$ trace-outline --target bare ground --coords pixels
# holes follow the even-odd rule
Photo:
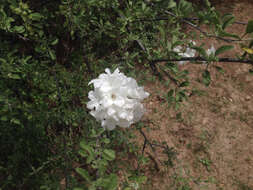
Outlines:
[[[207,87],[200,83],[201,74],[205,67],[204,65],[197,65],[188,63],[180,67],[186,69],[190,72],[191,89],[198,89],[201,93],[191,96],[178,111],[172,109],[168,109],[167,104],[162,97],[170,88],[156,81],[146,83],[145,87],[151,94],[150,98],[146,101],[147,112],[144,119],[152,122],[148,126],[153,129],[146,133],[148,137],[162,143],[166,142],[170,147],[174,147],[177,153],[177,156],[173,167],[164,167],[161,163],[165,156],[158,150],[154,154],[155,163],[159,163],[159,171],[152,169],[152,163],[146,172],[149,177],[148,183],[142,189],[158,189],[163,190],[172,189],[189,190],[187,189],[225,190],[229,189],[234,190],[253,190],[253,75],[249,74],[249,70],[252,66],[239,63],[214,63],[214,65],[219,65],[225,70],[224,74],[220,73],[213,67],[209,68],[212,78],[211,86]],[[253,19],[253,1],[224,1],[216,5],[218,10],[225,12],[231,12],[236,15],[237,20],[247,22],[249,19]],[[236,33],[242,34],[244,30],[242,25],[233,25],[229,30]],[[241,52],[240,46],[236,46],[234,50],[228,54],[222,55],[231,57],[231,53],[234,55]],[[212,43],[217,48],[224,42],[217,42],[211,39],[207,43],[208,48]],[[143,142],[143,138],[139,137],[140,142]]]

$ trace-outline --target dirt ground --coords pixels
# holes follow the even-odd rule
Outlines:
[[[176,150],[177,154],[173,167],[165,167],[159,164],[164,159],[164,155],[157,149],[154,158],[159,165],[159,171],[152,170],[152,166],[146,171],[149,177],[148,182],[143,189],[162,190],[187,190],[191,189],[196,190],[253,190],[253,75],[249,74],[249,70],[252,66],[239,63],[214,63],[214,65],[219,65],[225,70],[224,74],[220,73],[213,67],[209,68],[212,78],[211,86],[207,87],[200,83],[201,74],[205,67],[204,65],[198,65],[187,63],[179,68],[186,69],[190,72],[189,78],[191,82],[190,89],[198,89],[201,93],[191,96],[178,111],[172,109],[168,109],[167,104],[162,98],[169,88],[156,81],[146,83],[145,88],[151,95],[146,102],[146,106],[147,112],[144,118],[152,123],[149,127],[153,129],[148,132],[146,131],[148,137],[159,142],[165,142]],[[217,9],[223,13],[230,12],[236,16],[236,20],[246,22],[253,18],[253,1],[219,1],[216,5]],[[245,30],[243,25],[234,25],[228,30],[241,35]],[[225,42],[211,40],[206,41],[208,48],[213,44],[216,48]],[[231,57],[231,52],[234,56],[242,51],[238,45],[234,50],[221,56]]]

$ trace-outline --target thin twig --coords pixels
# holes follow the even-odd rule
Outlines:
[[[153,143],[150,142],[146,135],[142,130],[143,129],[139,129],[139,131],[144,138],[144,140],[147,142],[144,144],[147,144],[151,147],[154,152],[155,150],[154,146],[155,148],[155,146],[163,149],[169,149],[167,148],[169,147],[165,146],[159,144]]]
[[[162,62],[173,62],[186,61],[190,61],[195,62],[193,61],[207,62],[207,60],[201,57],[183,57],[179,59],[158,59],[152,60],[153,63]],[[217,62],[226,62],[241,63],[253,65],[253,61],[251,60],[245,60],[230,58],[219,58]]]

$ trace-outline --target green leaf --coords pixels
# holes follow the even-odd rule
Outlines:
[[[250,20],[247,25],[246,32],[247,33],[252,33],[253,31],[253,20]]]
[[[85,141],[81,141],[80,143],[80,147],[85,150],[90,154],[92,154],[94,152],[93,148],[85,143]]]
[[[42,17],[43,19],[43,17],[41,14],[37,13],[31,13],[29,16],[30,19],[36,21],[40,21]]]
[[[25,30],[24,26],[14,26],[13,29],[14,32],[20,33],[24,33],[25,31]]]
[[[83,151],[85,150],[80,150],[78,153],[83,157],[87,157],[88,156],[87,152]]]
[[[177,4],[176,3],[174,0],[170,0],[168,5],[168,9],[170,9],[176,7]]]
[[[9,73],[7,75],[10,79],[14,79],[18,80],[22,78],[17,74]]]
[[[18,125],[21,125],[21,123],[18,119],[14,118],[10,120],[12,121],[11,122]]]
[[[226,32],[224,30],[220,30],[219,32],[219,36],[222,37],[230,37],[238,39],[240,39],[240,37],[238,35]]]
[[[205,5],[208,7],[212,6],[210,5],[212,4],[208,1],[210,0],[204,0]]]
[[[109,190],[115,190],[117,187],[118,183],[118,179],[116,174],[111,174],[109,178],[110,183],[108,184],[106,188]]]
[[[86,181],[90,182],[91,180],[91,178],[88,172],[85,170],[81,168],[77,168],[75,169],[77,173],[81,175]]]
[[[225,45],[220,47],[216,50],[215,55],[216,56],[218,56],[220,54],[225,53],[223,52],[228,51],[234,48],[234,46],[230,45]]]
[[[9,119],[5,116],[2,116],[0,119],[2,121],[7,121]]]
[[[191,48],[195,49],[200,55],[202,55],[203,57],[207,57],[206,50],[202,47],[195,46]]]
[[[211,79],[210,72],[207,70],[205,70],[202,74],[203,79],[203,83],[207,86],[209,86],[211,81]]]
[[[103,187],[104,187],[105,190],[115,190],[117,188],[118,184],[118,178],[116,174],[111,174],[107,177],[104,177],[102,180],[100,177],[99,181],[100,183],[99,185]]]
[[[104,140],[103,138],[103,142],[106,144],[109,144],[110,143],[110,139],[109,138],[105,138]]]
[[[52,60],[56,60],[56,56],[54,50],[49,49],[49,54]]]
[[[5,59],[1,58],[0,59],[0,63],[7,63],[7,61]]]
[[[224,22],[222,26],[222,28],[223,30],[229,26],[230,25],[234,23],[235,19],[235,18],[236,17],[232,16],[230,17],[226,20]]]
[[[183,82],[178,86],[181,87],[185,87],[189,86],[189,81],[185,81]]]
[[[167,94],[167,97],[173,97],[174,91],[172,88]]]
[[[56,45],[58,42],[59,41],[57,37],[55,40],[51,42],[51,45]]]
[[[115,151],[110,149],[105,149],[103,152],[103,158],[107,159],[105,160],[111,161],[115,159]]]
[[[189,16],[189,15],[193,10],[192,3],[189,2],[185,0],[180,0],[178,4],[178,10],[180,10],[181,14],[183,14],[185,16]]]

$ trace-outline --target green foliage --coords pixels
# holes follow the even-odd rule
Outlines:
[[[218,55],[230,50],[234,48],[233,46],[229,45],[225,45],[220,47],[215,51],[215,56],[219,56]]]
[[[250,20],[247,25],[246,32],[246,33],[250,34],[248,33],[253,33],[253,20]]]
[[[204,85],[209,86],[211,81],[211,79],[210,72],[207,70],[205,70],[202,74],[203,80],[203,84],[206,84]]]

